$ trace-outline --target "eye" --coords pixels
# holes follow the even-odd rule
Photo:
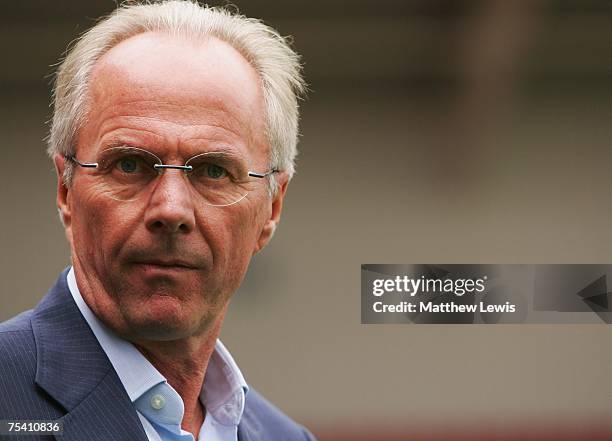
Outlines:
[[[130,157],[125,157],[127,158],[122,158],[118,161],[117,165],[121,171],[128,174],[133,173],[137,170],[138,166],[138,161],[136,158]]]
[[[213,179],[220,179],[227,176],[227,170],[220,166],[215,164],[207,164],[205,172],[207,176]]]

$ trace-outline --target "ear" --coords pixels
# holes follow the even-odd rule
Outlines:
[[[70,205],[68,201],[70,189],[65,185],[63,177],[66,165],[66,159],[61,155],[55,153],[54,158],[55,167],[57,175],[57,194],[56,201],[60,218],[65,230],[67,238],[70,243],[72,242],[71,223],[71,214]]]
[[[270,241],[279,222],[283,205],[283,201],[289,182],[289,178],[288,174],[284,172],[280,172],[275,176],[278,188],[276,193],[270,202],[271,204],[271,209],[270,216],[266,221],[254,248],[253,254],[255,254],[263,249]]]

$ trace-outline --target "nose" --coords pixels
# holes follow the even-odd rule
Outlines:
[[[189,233],[195,228],[195,222],[194,203],[191,191],[189,187],[190,185],[182,172],[178,170],[164,170],[158,178],[154,182],[154,187],[149,199],[145,215],[145,225],[152,233],[167,233],[171,234],[180,233]]]

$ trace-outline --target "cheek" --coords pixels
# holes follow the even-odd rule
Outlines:
[[[236,227],[236,236],[241,239],[242,250],[250,257],[254,246],[255,246],[266,220],[269,216],[265,209],[266,208],[263,203],[265,201],[259,201],[259,203],[256,207],[252,207],[242,216],[241,220]]]
[[[228,207],[218,209],[222,211],[217,218],[208,217],[208,230],[210,234],[207,239],[214,243],[213,247],[217,252],[215,256],[220,266],[230,269],[231,273],[226,274],[226,277],[237,277],[239,282],[248,265],[263,225],[261,211],[249,206],[237,206],[232,208]]]
[[[75,251],[81,256],[87,255],[88,261],[94,262],[98,266],[115,255],[118,247],[125,242],[133,228],[133,214],[130,215],[129,205],[108,198],[100,197],[95,197],[95,191],[75,193],[72,202],[72,232]]]

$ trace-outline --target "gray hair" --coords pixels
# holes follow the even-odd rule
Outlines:
[[[275,30],[256,19],[246,17],[223,8],[202,6],[193,0],[166,0],[157,2],[132,2],[124,4],[81,36],[72,47],[58,69],[55,81],[53,97],[54,111],[49,135],[47,152],[51,156],[58,154],[63,156],[75,154],[77,133],[86,119],[89,81],[96,62],[113,47],[132,36],[147,32],[161,32],[194,38],[214,37],[231,45],[246,59],[260,76],[265,104],[268,142],[270,146],[270,167],[288,172],[290,178],[294,172],[294,163],[297,152],[299,110],[298,99],[305,91],[305,83],[302,77],[299,56],[290,47],[288,41]],[[71,180],[72,168],[69,161],[63,178],[68,186]]]

